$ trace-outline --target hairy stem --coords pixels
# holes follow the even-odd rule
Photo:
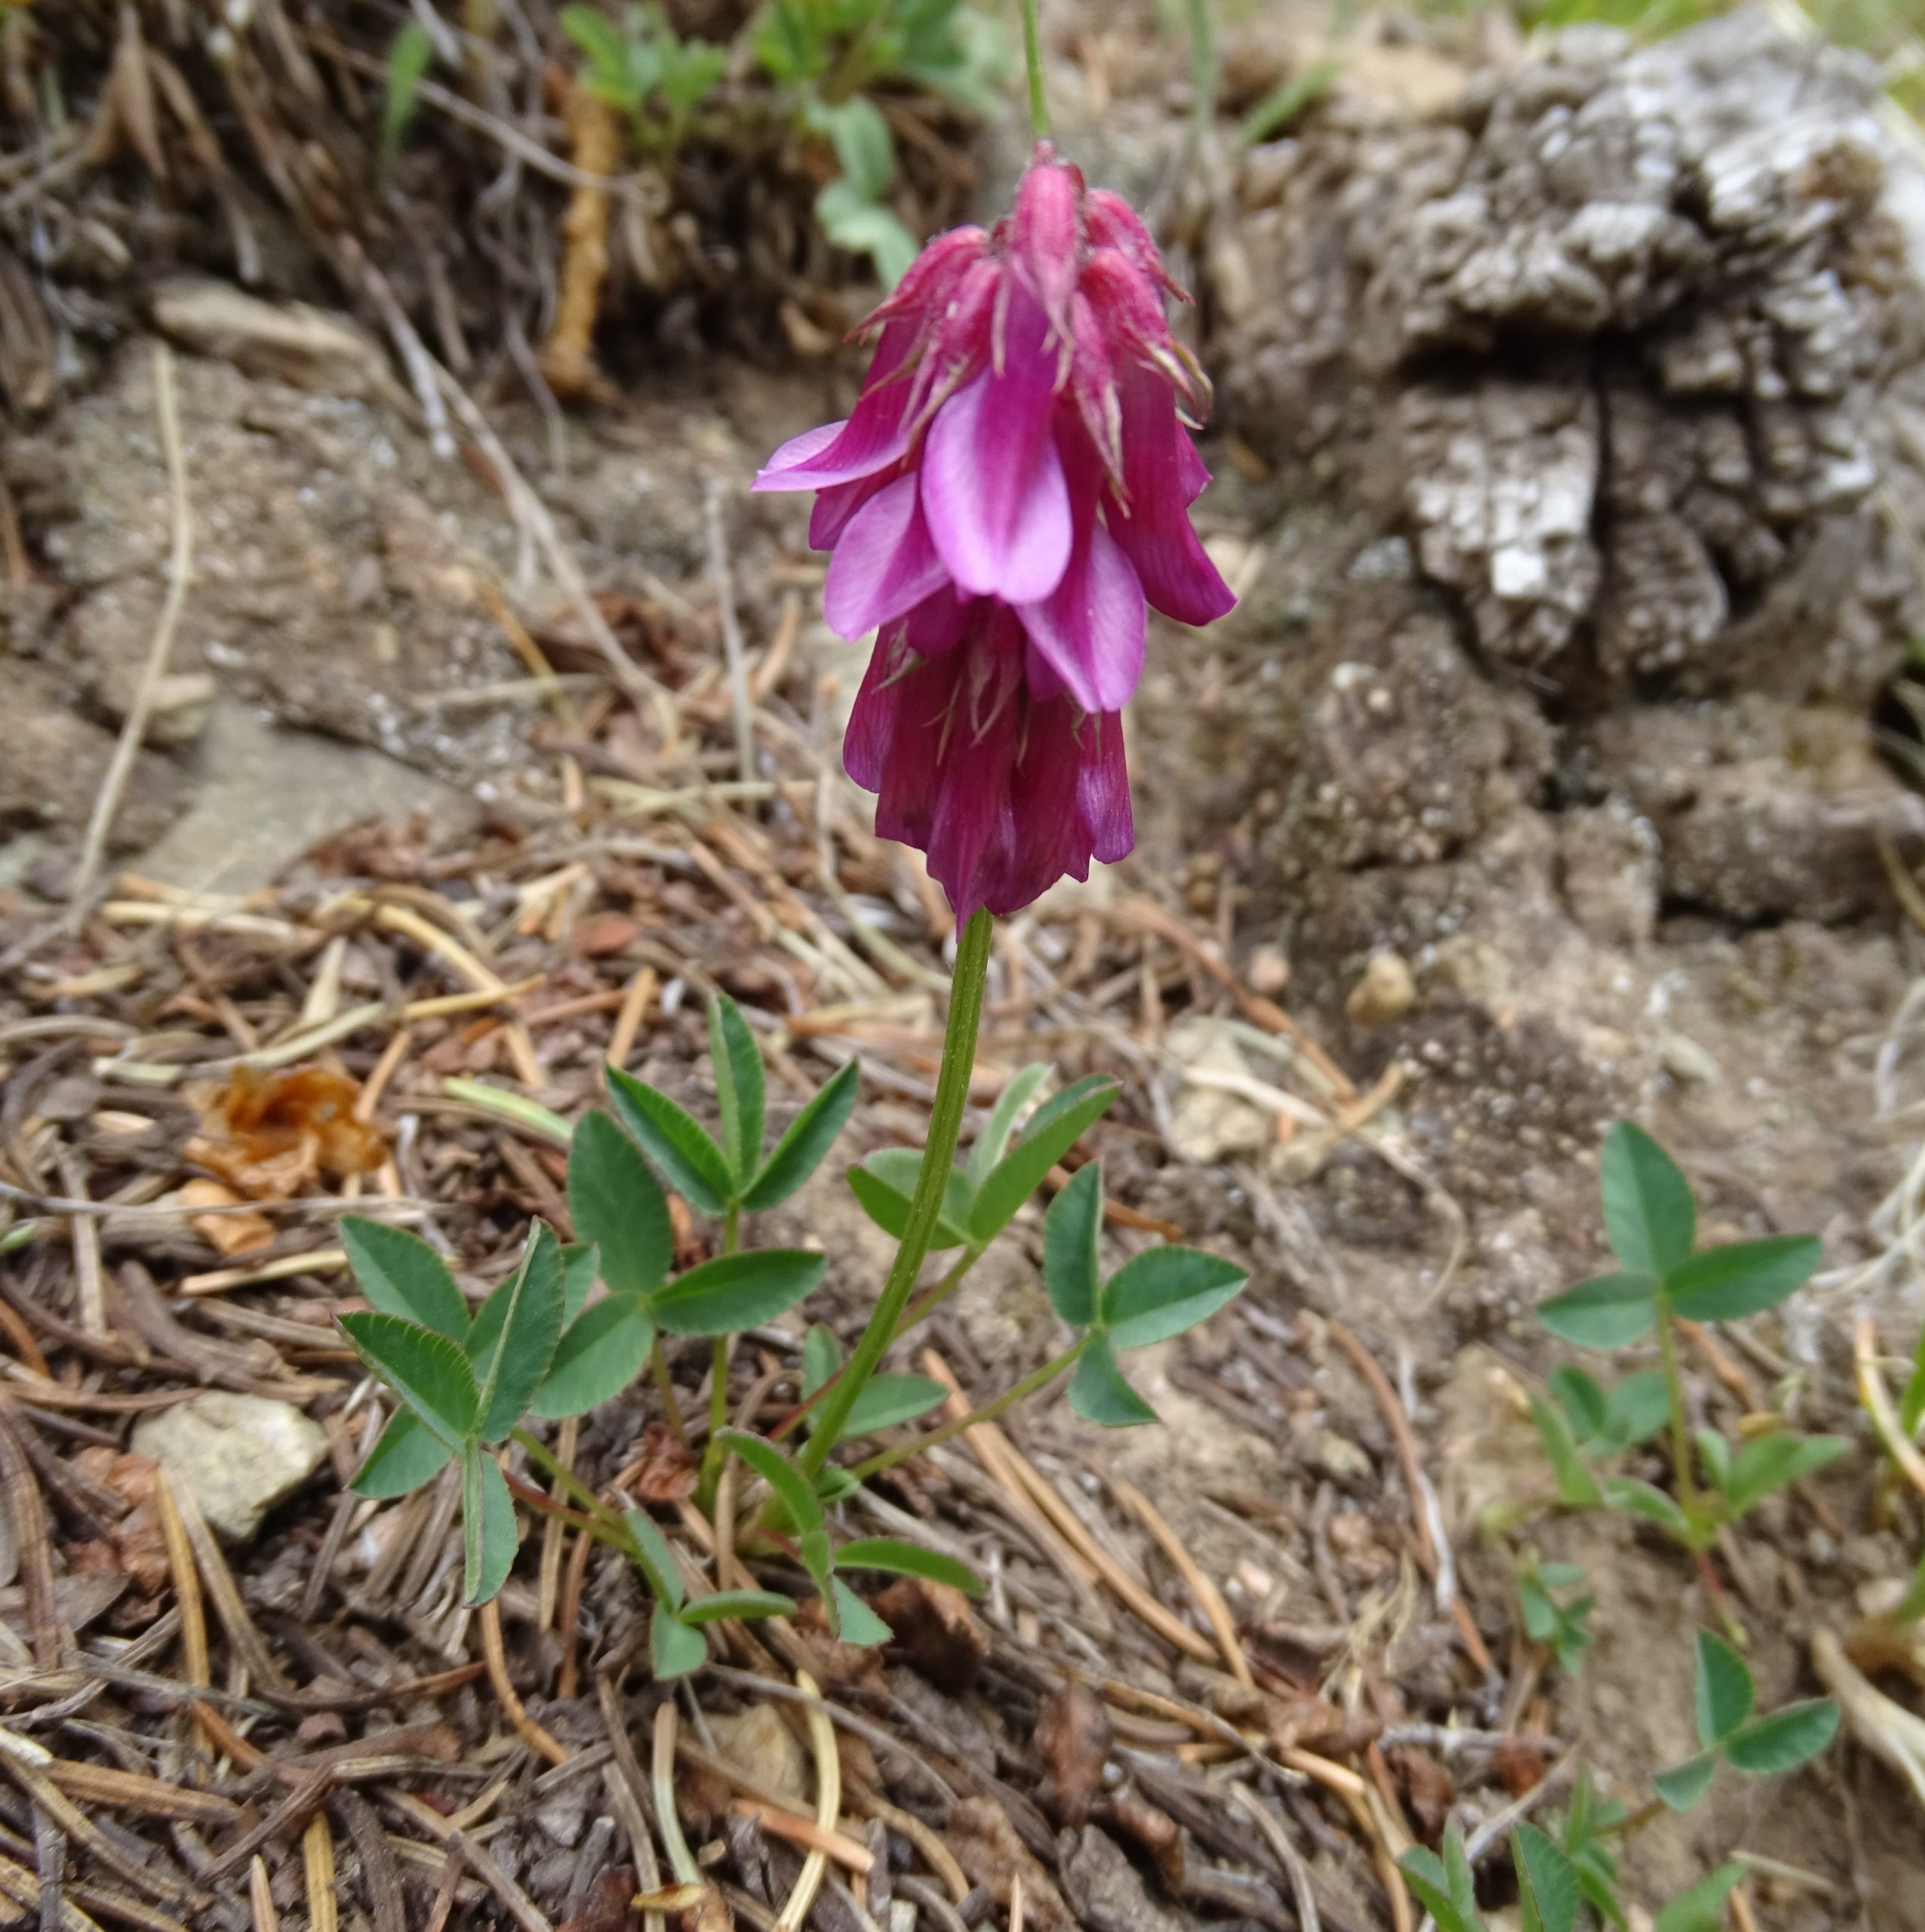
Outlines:
[[[1073,1365],[1096,1337],[1087,1333],[1072,1346],[992,1401],[915,1441],[879,1454],[852,1467],[847,1473],[859,1481],[949,1441],[973,1427],[990,1421],[1021,1399],[1038,1390]]]
[[[985,990],[994,921],[986,909],[978,909],[961,934],[952,982],[944,1050],[927,1142],[904,1232],[878,1303],[846,1368],[823,1405],[820,1420],[798,1459],[803,1472],[811,1476],[820,1469],[844,1429],[852,1407],[895,1335],[930,1244],[947,1186],[973,1069],[976,1043]]]
[[[1047,137],[1049,126],[1042,69],[1038,14],[1038,0],[1020,0],[1031,122],[1033,136],[1039,140]]]

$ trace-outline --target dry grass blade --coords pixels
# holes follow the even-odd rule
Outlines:
[[[338,1932],[339,1921],[336,1897],[335,1866],[331,1835],[325,1815],[318,1814],[308,1826],[302,1841],[311,1932]]]
[[[512,1727],[530,1748],[557,1767],[569,1761],[570,1753],[527,1713],[509,1676],[503,1640],[498,1601],[490,1600],[478,1613],[490,1683]]]
[[[817,1786],[817,1823],[824,1835],[833,1835],[841,1807],[841,1762],[829,1718],[813,1705],[806,1709]],[[827,1854],[818,1848],[808,1853],[795,1885],[776,1921],[777,1932],[801,1932],[827,1869]],[[797,1687],[813,1698],[820,1694],[815,1681],[805,1672],[797,1672]]]
[[[56,1611],[51,1557],[43,1502],[28,1459],[4,1401],[0,1401],[0,1483],[4,1483],[19,1564],[25,1584],[35,1662],[42,1671],[51,1672],[58,1667],[61,1645]]]
[[[251,1863],[249,1890],[254,1932],[280,1932],[280,1918],[272,1897],[268,1869],[263,1859],[257,1854]]]
[[[1145,1496],[1121,1477],[1112,1477],[1109,1487],[1139,1518],[1176,1568],[1196,1599],[1214,1634],[1228,1668],[1238,1681],[1253,1687],[1255,1681],[1227,1603],[1220,1590],[1201,1571],[1182,1543]]]

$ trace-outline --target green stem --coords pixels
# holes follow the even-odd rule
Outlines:
[[[721,1435],[727,1423],[727,1385],[733,1337],[725,1334],[715,1337],[712,1350],[708,1440],[705,1446],[699,1482],[699,1493],[706,1509],[712,1503],[720,1475],[722,1452]],[[731,1255],[738,1251],[740,1214],[740,1203],[730,1201],[725,1210],[721,1247],[722,1255]]]
[[[802,1473],[812,1477],[820,1469],[846,1424],[853,1404],[872,1375],[896,1331],[930,1247],[946,1192],[970,1084],[992,942],[994,918],[985,908],[974,912],[961,933],[952,980],[946,1035],[927,1142],[905,1229],[881,1297],[847,1367],[824,1405],[819,1423],[798,1458]]]
[[[512,1440],[524,1449],[530,1458],[567,1493],[583,1512],[626,1537],[626,1528],[619,1514],[610,1509],[591,1489],[562,1464],[558,1457],[528,1431],[518,1429],[512,1432]]]
[[[1210,0],[1188,0],[1194,139],[1199,152],[1207,142],[1213,125],[1219,75],[1216,35]]]
[[[1700,1527],[1699,1505],[1672,1317],[1667,1297],[1661,1292],[1656,1298],[1656,1331],[1668,1398],[1670,1432],[1679,1505],[1696,1534]]]
[[[1033,136],[1040,140],[1047,136],[1049,126],[1041,61],[1038,10],[1038,0],[1020,0],[1030,113]]]
[[[983,1251],[980,1247],[969,1247],[949,1271],[917,1302],[904,1313],[890,1340],[891,1346],[952,1294],[967,1271]],[[771,1440],[780,1441],[819,1405],[829,1400],[838,1380],[847,1371],[846,1368],[838,1371],[818,1389],[792,1408],[770,1432]]]
[[[1072,1365],[1095,1339],[1093,1334],[1085,1334],[1075,1343],[989,1403],[911,1442],[878,1454],[852,1467],[847,1473],[859,1481],[949,1441],[972,1428],[992,1420],[1019,1400],[1039,1389]]]

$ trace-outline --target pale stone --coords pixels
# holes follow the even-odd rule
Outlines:
[[[292,1494],[328,1459],[328,1439],[321,1428],[289,1403],[225,1391],[211,1390],[141,1419],[132,1432],[132,1451],[160,1463],[172,1484],[187,1491],[216,1533],[232,1543],[253,1538],[268,1510]]]

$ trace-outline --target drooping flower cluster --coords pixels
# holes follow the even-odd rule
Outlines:
[[[1009,217],[989,233],[972,226],[936,237],[865,327],[877,344],[855,413],[786,444],[757,478],[756,489],[816,491],[810,544],[832,552],[823,599],[827,623],[845,638],[879,634],[844,743],[846,768],[878,797],[877,831],[921,848],[958,915],[1019,910],[1065,874],[1087,878],[1090,859],[1120,859],[1134,842],[1120,715],[1142,671],[1147,604],[1181,622],[1207,623],[1235,601],[1192,530],[1188,510],[1209,478],[1178,408],[1201,414],[1207,385],[1168,328],[1164,294],[1178,293],[1135,212],[1038,143]]]

